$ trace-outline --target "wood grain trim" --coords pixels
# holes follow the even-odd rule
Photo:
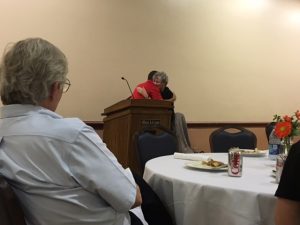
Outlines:
[[[188,129],[189,128],[195,128],[193,129],[202,128],[213,128],[226,126],[231,125],[246,127],[264,127],[270,122],[187,122]],[[103,122],[101,121],[85,121],[86,124],[92,127],[96,130],[103,130]]]
[[[231,125],[245,127],[264,127],[270,122],[201,122],[187,122],[188,129],[189,128],[209,128],[222,127]]]

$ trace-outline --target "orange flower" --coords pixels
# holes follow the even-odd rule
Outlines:
[[[289,136],[292,130],[292,126],[291,122],[278,122],[277,124],[276,122],[275,131],[275,135],[279,138],[284,138],[288,136],[288,134]]]
[[[283,117],[284,121],[289,122],[293,121],[292,120],[292,118],[290,116],[286,115]]]
[[[295,116],[296,116],[299,121],[300,119],[300,113],[298,109],[295,114]]]

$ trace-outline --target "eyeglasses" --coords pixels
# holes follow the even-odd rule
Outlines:
[[[69,79],[66,79],[66,80],[63,85],[63,93],[66,93],[69,89],[71,84]]]

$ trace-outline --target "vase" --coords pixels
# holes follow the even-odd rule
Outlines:
[[[281,149],[280,153],[286,155],[288,155],[290,149],[293,143],[292,137],[286,137],[282,139],[281,145]]]
[[[280,181],[281,176],[283,168],[284,165],[290,149],[293,143],[292,137],[286,137],[281,140],[280,150],[279,154],[276,159],[276,182],[279,183]]]
[[[283,169],[287,156],[287,154],[279,154],[276,159],[276,182],[279,183],[280,181],[280,180],[282,173]]]

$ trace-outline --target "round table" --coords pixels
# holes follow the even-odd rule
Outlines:
[[[153,159],[147,162],[144,174],[144,178],[158,195],[167,208],[177,225],[218,225],[222,224],[239,225],[274,225],[274,210],[276,199],[274,195],[278,185],[276,182],[272,171],[275,167],[275,161],[268,160],[267,156],[261,157],[243,157],[243,173],[241,177],[229,177],[227,171],[220,172],[212,171],[207,171],[190,168],[185,165],[189,160],[175,159],[173,155]],[[228,159],[228,154],[224,153],[205,153],[215,160],[223,161],[227,163]]]

